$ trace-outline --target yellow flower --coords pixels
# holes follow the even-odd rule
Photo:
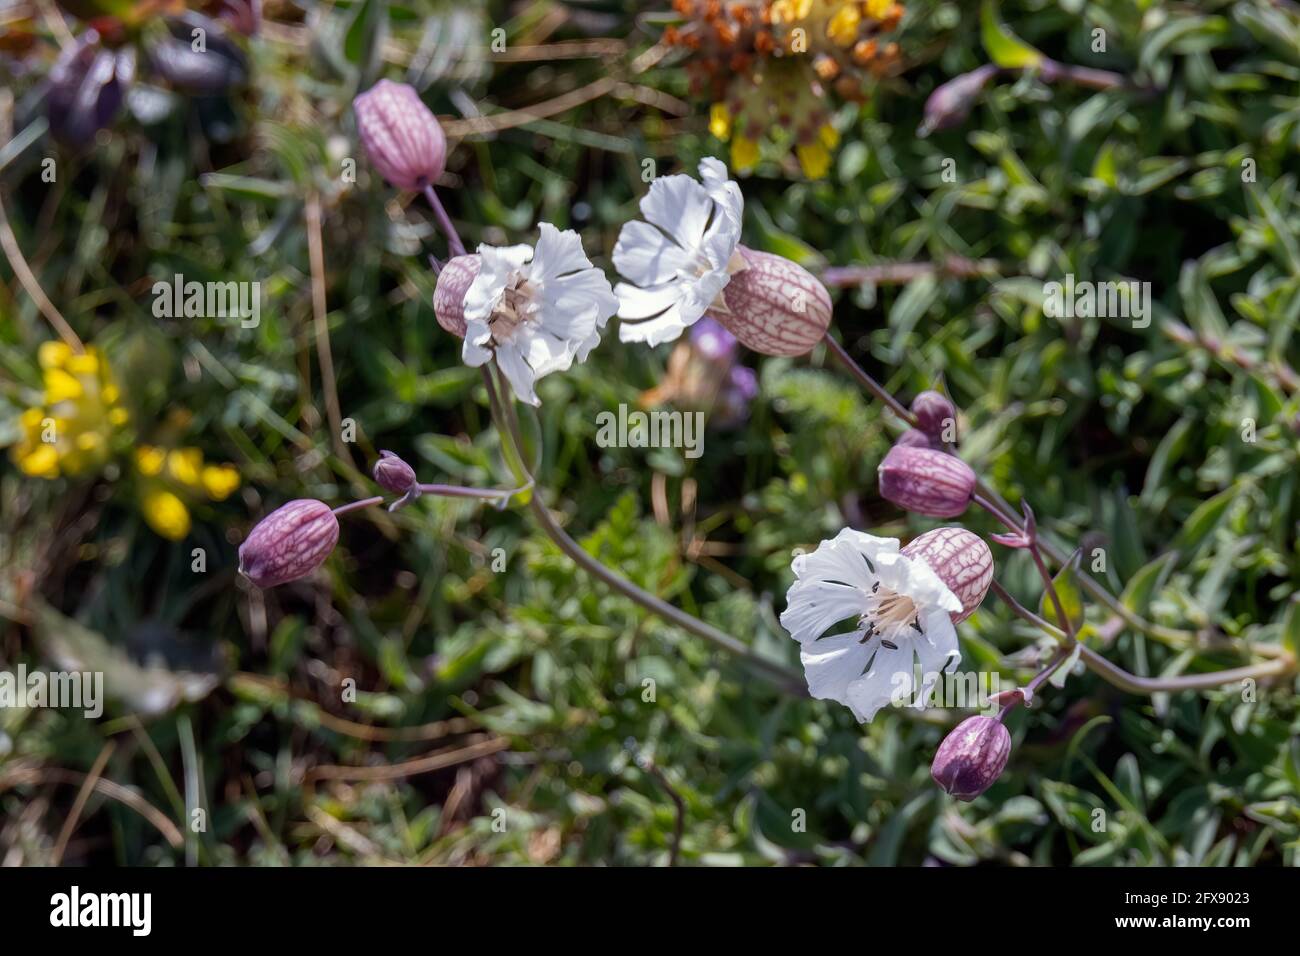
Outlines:
[[[72,354],[71,348],[64,342],[56,340],[42,342],[38,350],[38,361],[42,369],[61,368]]]
[[[730,157],[732,169],[739,172],[749,171],[757,165],[759,158],[758,144],[754,141],[737,134],[732,140],[731,145]]]
[[[823,177],[829,168],[830,160],[830,154],[821,141],[806,145],[800,144],[795,148],[802,170],[809,179],[817,179]]]
[[[33,477],[52,479],[58,477],[59,471],[59,458],[58,453],[52,444],[42,443],[30,451],[18,453],[17,462],[19,468],[23,473]]]
[[[47,405],[52,405],[64,401],[71,401],[80,398],[85,392],[82,382],[77,378],[60,368],[45,369],[44,376],[45,396],[44,400]]]
[[[838,45],[845,47],[852,45],[856,40],[861,19],[861,15],[856,5],[845,3],[832,17],[827,28],[827,37]]]
[[[729,109],[725,103],[719,102],[711,105],[709,129],[711,134],[719,140],[725,141],[730,137],[731,129],[731,117]]]
[[[772,19],[776,22],[792,22],[806,18],[812,10],[812,0],[777,0],[772,5],[771,9]]]
[[[158,475],[161,471],[165,458],[165,452],[153,446],[140,446],[135,453],[135,461],[138,472],[143,476],[150,477]]]
[[[69,355],[65,362],[64,366],[69,373],[80,376],[92,376],[97,374],[99,370],[99,360],[97,352],[92,349],[84,353]]]
[[[834,150],[838,145],[840,141],[840,135],[837,129],[832,125],[828,123],[822,126],[819,131],[819,138],[828,150]]]
[[[179,541],[187,535],[191,527],[191,521],[189,512],[184,503],[172,492],[162,488],[152,488],[143,495],[142,509],[145,520],[156,533],[172,541]]]
[[[884,19],[889,13],[894,5],[894,0],[865,0],[863,7],[868,17],[878,20]]]
[[[183,485],[190,487],[198,487],[201,482],[201,470],[203,466],[203,457],[201,452],[197,447],[172,450],[167,457],[167,469],[170,476]]]
[[[215,501],[223,501],[239,486],[240,478],[238,470],[231,465],[214,466],[210,465],[204,467],[202,471],[202,484],[208,495]]]

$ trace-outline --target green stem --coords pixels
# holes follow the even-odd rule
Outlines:
[[[539,496],[534,493],[528,504],[541,528],[565,554],[587,573],[651,612],[737,657],[759,674],[789,692],[801,696],[808,696],[802,674],[784,665],[760,656],[748,645],[633,584],[591,555],[558,524]],[[507,460],[517,462],[516,479],[526,483],[534,480],[523,464],[523,443],[510,400],[499,395],[490,370],[485,365],[484,375],[494,420],[504,446],[511,446],[514,455],[507,453]]]

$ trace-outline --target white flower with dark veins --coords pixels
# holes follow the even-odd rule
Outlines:
[[[962,612],[962,602],[926,561],[900,553],[898,540],[845,529],[832,540],[823,540],[814,552],[796,557],[792,566],[797,579],[789,590],[781,623],[801,645],[801,658],[810,693],[814,698],[835,700],[848,706],[860,722],[869,722],[881,707],[893,701],[916,699],[912,706],[923,707],[938,677],[961,659],[951,614]],[[914,663],[919,659],[922,678],[920,694],[915,694]],[[836,628],[846,621],[849,629]]]
[[[746,266],[738,254],[744,200],[736,183],[727,179],[726,166],[715,158],[704,158],[699,167],[702,183],[682,174],[656,178],[639,204],[646,221],[635,220],[623,225],[613,253],[613,263],[624,280],[616,285],[621,340],[657,345],[677,338],[685,329],[700,319],[710,308],[726,308],[720,297],[732,274]]]
[[[477,368],[495,357],[518,399],[535,406],[541,404],[533,389],[536,380],[552,372],[567,370],[575,360],[583,361],[600,340],[600,333],[619,306],[604,273],[592,265],[583,252],[579,236],[573,230],[560,231],[549,223],[541,223],[537,246],[518,245],[506,247],[478,246],[481,267],[465,293],[463,361]]]

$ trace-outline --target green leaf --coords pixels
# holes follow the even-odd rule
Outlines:
[[[1176,542],[1178,549],[1190,552],[1195,551],[1215,529],[1240,490],[1240,486],[1234,485],[1204,502],[1196,508],[1186,522]]]
[[[1178,552],[1173,551],[1157,557],[1148,563],[1129,579],[1120,599],[1124,605],[1140,615],[1145,613],[1151,598],[1164,584],[1178,557]]]
[[[995,0],[985,0],[981,13],[981,31],[984,47],[994,63],[1003,68],[1016,68],[1035,67],[1042,62],[1043,56],[1040,52],[1020,39],[1000,22]]]

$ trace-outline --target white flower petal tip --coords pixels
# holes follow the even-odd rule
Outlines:
[[[787,593],[787,607],[779,620],[799,644],[810,695],[816,698],[835,700],[849,707],[859,722],[869,722],[882,707],[890,704],[923,707],[940,675],[952,669],[961,659],[953,617],[963,609],[961,600],[923,558],[900,551],[897,539],[881,538],[847,528],[809,553],[796,557],[792,565],[796,580]],[[922,677],[918,688],[914,672],[919,662]]]
[[[456,272],[438,309],[438,291],[435,295],[435,310],[442,325],[455,327],[455,318],[461,318],[464,339],[462,356],[466,364],[476,368],[495,358],[518,400],[535,406],[541,404],[534,388],[536,380],[553,372],[567,370],[575,361],[583,362],[598,343],[606,324],[618,309],[618,302],[603,272],[592,265],[584,253],[578,233],[541,222],[537,246],[519,245],[507,247],[478,246],[474,271],[468,262]],[[465,278],[472,278],[464,288],[457,311],[454,300]]]
[[[700,182],[681,174],[656,178],[639,206],[645,219],[628,222],[621,231],[613,253],[614,265],[624,280],[616,288],[621,340],[656,345],[676,339],[710,309],[721,304],[721,294],[730,279],[739,245],[744,201],[737,183],[728,179],[726,168],[718,159],[706,158],[699,163]]]

